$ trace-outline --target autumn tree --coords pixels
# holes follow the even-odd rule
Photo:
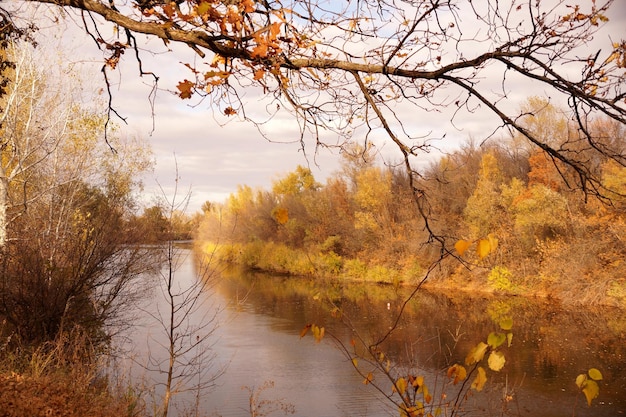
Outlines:
[[[483,237],[492,232],[501,221],[503,209],[500,202],[500,188],[503,182],[502,174],[495,157],[492,153],[488,153],[483,156],[478,176],[478,180],[474,191],[467,201],[464,213],[468,224],[474,238],[478,238]]]
[[[127,226],[128,215],[136,208],[135,193],[140,187],[138,176],[150,167],[149,155],[143,143],[132,138],[125,140],[111,134],[107,145],[102,136],[105,119],[76,98],[71,87],[60,79],[53,79],[53,71],[43,72],[28,54],[30,50],[26,44],[14,49],[15,73],[9,86],[3,114],[0,180],[7,185],[1,198],[8,216],[1,226],[6,231],[3,251],[0,255],[0,316],[9,324],[4,330],[15,334],[14,341],[28,348],[51,340],[78,325],[94,345],[106,343],[115,325],[123,323],[114,320],[125,312],[132,297],[134,279],[152,267],[149,251],[127,245],[136,239],[136,230]]]
[[[600,114],[622,124],[626,121],[623,75],[626,57],[624,40],[603,38],[593,50],[588,46],[620,5],[611,0],[576,5],[563,1],[548,4],[528,0],[486,1],[478,5],[471,1],[349,2],[327,7],[322,1],[313,3],[241,0],[232,2],[188,0],[173,2],[158,1],[30,0],[26,3],[48,3],[55,7],[82,12],[85,32],[104,52],[103,72],[105,86],[111,92],[108,74],[122,64],[121,56],[131,51],[142,64],[142,48],[137,35],[161,38],[175,54],[174,43],[189,47],[202,59],[183,62],[188,75],[175,86],[182,99],[200,98],[225,115],[251,119],[241,98],[243,90],[256,89],[267,97],[269,117],[278,116],[289,109],[299,123],[303,145],[311,136],[316,146],[333,145],[321,132],[330,131],[347,140],[355,136],[369,138],[382,131],[396,147],[412,185],[419,174],[414,168],[416,159],[432,149],[433,138],[445,137],[445,128],[423,129],[413,123],[419,113],[425,121],[432,110],[448,116],[453,123],[482,107],[499,121],[499,127],[518,133],[575,172],[574,186],[593,194],[602,192],[602,179],[587,166],[588,159],[537,136],[522,123],[523,110],[511,109],[507,104],[517,86],[523,85],[530,91],[542,91],[560,103],[567,103],[566,113],[579,134],[571,140],[587,142],[593,151],[625,164],[623,152],[610,146],[594,147],[597,139],[587,125]],[[140,64],[139,72],[156,82],[158,74]],[[5,6],[4,15],[20,16],[20,9]],[[423,194],[415,193],[416,202],[423,205]],[[104,30],[110,23],[121,30]],[[408,114],[397,110],[402,107],[411,109]]]

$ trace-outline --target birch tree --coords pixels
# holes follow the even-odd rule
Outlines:
[[[85,123],[79,123],[78,119],[86,115],[73,103],[72,92],[55,83],[39,68],[32,55],[33,50],[28,44],[15,45],[4,51],[12,57],[15,67],[8,76],[11,80],[4,98],[0,118],[0,151],[2,157],[0,161],[0,247],[4,247],[8,238],[7,225],[18,216],[38,197],[38,193],[30,193],[26,190],[32,187],[30,174],[48,158],[54,158],[61,143],[69,137],[69,126],[73,125],[75,135],[82,135],[86,132],[76,132],[77,128]],[[84,167],[85,159],[82,166],[68,163],[73,172],[67,172],[61,183],[69,181]]]

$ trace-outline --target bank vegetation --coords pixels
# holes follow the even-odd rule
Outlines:
[[[538,148],[515,135],[478,144],[469,139],[464,145],[432,162],[420,177],[418,184],[427,212],[420,216],[404,169],[381,159],[375,146],[354,146],[342,154],[342,168],[322,184],[315,179],[311,169],[302,166],[276,180],[270,190],[256,189],[241,184],[224,204],[206,202],[197,240],[207,250],[218,249],[221,260],[248,268],[288,274],[317,276],[393,284],[414,283],[422,279],[428,267],[439,258],[444,257],[427,281],[427,285],[466,290],[549,297],[568,303],[626,305],[626,222],[626,169],[607,158],[601,158],[582,145],[576,150],[607,186],[602,198],[590,197],[582,190],[575,191],[567,185],[574,183],[576,173]],[[569,142],[577,133],[567,114],[542,98],[532,97],[523,106],[525,127],[556,147]],[[623,126],[599,117],[589,125],[595,135],[611,146],[625,147]],[[477,242],[487,239],[495,244],[487,257],[479,256],[475,249]],[[456,246],[460,240],[471,248],[465,251]]]

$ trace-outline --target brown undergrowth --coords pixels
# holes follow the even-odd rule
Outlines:
[[[111,385],[106,377],[100,374],[102,367],[98,365],[98,358],[102,356],[89,342],[85,334],[79,329],[75,329],[70,332],[64,332],[53,341],[31,349],[13,342],[10,337],[3,337],[4,343],[0,345],[0,417],[51,417],[55,416],[72,417],[86,416],[95,417],[131,417],[143,415],[144,408],[138,397],[130,390]]]

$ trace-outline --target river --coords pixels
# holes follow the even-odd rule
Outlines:
[[[210,339],[211,370],[225,370],[212,389],[201,396],[200,406],[203,415],[230,417],[249,416],[250,393],[255,393],[265,406],[258,410],[258,415],[277,409],[271,416],[285,415],[278,408],[295,409],[295,416],[398,416],[398,409],[385,397],[392,394],[391,383],[376,373],[370,385],[354,370],[351,361],[339,347],[352,348],[351,341],[361,337],[368,343],[381,337],[394,325],[409,289],[367,284],[318,283],[311,280],[233,271],[223,271],[212,278],[215,284],[203,297],[205,309],[219,312],[217,326]],[[420,291],[406,306],[394,331],[380,347],[393,370],[423,376],[436,402],[443,394],[453,398],[456,387],[447,383],[446,370],[453,363],[462,363],[470,349],[498,329],[497,322],[507,316],[514,320],[512,346],[502,348],[507,363],[500,372],[487,371],[487,384],[482,392],[472,394],[464,403],[465,416],[518,415],[540,417],[573,416],[617,416],[626,414],[626,314],[622,311],[605,308],[568,309],[546,300]],[[149,351],[158,356],[159,325],[145,316],[132,336],[139,359]],[[592,367],[601,370],[600,393],[590,408],[575,386],[576,376]],[[319,344],[310,335],[300,338],[300,331],[310,322],[324,327],[327,334]],[[189,255],[176,272],[182,283],[194,280],[194,261]],[[193,394],[181,394],[177,399],[177,412],[194,402]],[[155,306],[162,302],[159,291],[154,291],[147,304]],[[330,301],[344,313],[341,318],[328,307]],[[372,367],[361,361],[358,366],[366,374]],[[155,373],[146,373],[145,378],[163,378]]]

